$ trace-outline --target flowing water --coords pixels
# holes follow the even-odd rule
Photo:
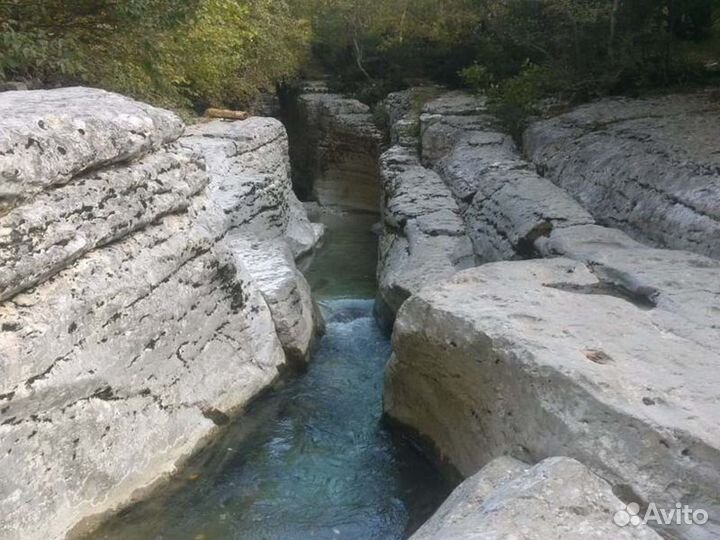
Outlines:
[[[383,370],[390,353],[390,343],[372,318],[376,242],[370,230],[373,216],[347,214],[343,216],[324,216],[329,229],[327,243],[307,273],[327,320],[327,332],[320,342],[308,371],[254,402],[247,413],[234,422],[214,445],[196,456],[170,487],[113,519],[90,538],[102,540],[401,540],[434,511],[451,487],[408,440],[385,429],[381,423]]]

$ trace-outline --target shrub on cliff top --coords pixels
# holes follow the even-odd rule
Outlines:
[[[294,74],[305,53],[308,27],[292,17],[285,0],[73,0],[9,0],[0,4],[0,79],[35,79],[46,85],[80,83],[103,87],[163,105],[180,108],[194,105],[246,103],[251,100],[256,92]]]

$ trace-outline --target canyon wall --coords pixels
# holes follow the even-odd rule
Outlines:
[[[286,132],[278,121],[259,117],[236,123],[214,122],[192,127],[184,134],[184,124],[174,114],[106,92],[83,87],[48,91],[7,92],[0,95],[0,355],[0,536],[1,540],[54,540],[92,524],[92,517],[118,509],[169,474],[247,402],[272,383],[289,360],[303,362],[321,324],[306,283],[294,263],[312,250],[323,230],[310,222],[291,190]]]
[[[291,150],[294,182],[303,199],[315,201],[322,206],[356,211],[377,212],[380,196],[377,165],[383,135],[375,125],[368,106],[356,100],[328,92],[323,83],[306,83],[299,93],[288,98],[286,108],[287,122],[292,144]]]
[[[589,520],[583,530],[589,537],[629,531],[612,525],[612,512],[629,502],[672,509],[679,503],[709,512],[708,524],[667,524],[660,532],[670,538],[708,540],[720,534],[720,417],[717,399],[720,329],[720,261],[712,257],[720,245],[711,217],[720,207],[720,163],[714,147],[720,112],[710,105],[681,121],[683,114],[670,107],[635,122],[624,113],[647,106],[631,102],[623,110],[598,104],[529,128],[528,152],[538,163],[528,162],[489,111],[485,98],[448,91],[398,115],[390,135],[395,144],[381,160],[385,189],[385,238],[412,221],[402,204],[425,200],[427,191],[447,202],[430,204],[425,212],[450,212],[454,226],[432,238],[440,243],[436,250],[419,250],[403,276],[418,276],[397,296],[390,249],[380,272],[381,295],[400,299],[393,339],[394,355],[386,371],[385,413],[433,442],[443,457],[469,478],[502,455],[535,465],[558,456],[569,456],[607,483],[617,498],[609,505],[605,522]],[[457,518],[464,528],[438,514],[432,534],[419,534],[418,538],[493,538],[512,533],[522,538],[544,538],[496,508],[511,508],[526,497],[519,483],[500,490],[491,507],[461,487],[459,508],[485,517],[500,528],[490,529],[486,520]],[[558,478],[555,489],[575,493],[573,461],[558,461],[542,478]],[[607,112],[591,137],[575,125],[592,109]],[[549,524],[563,511],[564,500],[548,500],[539,510]],[[683,193],[652,184],[673,177],[689,179]],[[475,259],[449,257],[464,234]],[[624,195],[638,214],[621,217],[615,199]],[[409,195],[396,187],[400,164],[408,169]],[[586,497],[580,516],[599,515]],[[395,94],[388,99],[391,107],[409,100]],[[674,96],[660,102],[682,104],[685,96]],[[661,249],[657,246],[683,247],[701,252]],[[397,155],[419,155],[420,160],[398,159]],[[686,204],[691,198],[696,211],[689,212]],[[415,236],[407,226],[404,236]]]

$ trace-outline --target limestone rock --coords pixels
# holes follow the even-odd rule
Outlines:
[[[187,210],[191,198],[206,186],[208,179],[203,166],[196,157],[184,150],[164,150],[147,156],[140,161],[85,175],[73,182],[39,194],[27,204],[15,208],[0,218],[0,266],[4,269],[0,279],[0,301],[11,297],[23,290],[53,275],[89,251],[121,238],[154,222],[163,216]]]
[[[522,169],[488,171],[464,216],[475,252],[480,259],[486,262],[534,256],[536,239],[548,236],[554,229],[595,223],[592,216],[581,207],[563,190],[531,171]]]
[[[424,289],[404,303],[395,325],[394,344],[395,356],[388,368],[385,401],[387,414],[435,441],[441,451],[464,475],[471,475],[498,455],[511,454],[531,463],[555,454],[573,457],[610,482],[618,492],[629,493],[636,501],[673,509],[678,502],[708,511],[712,520],[704,526],[678,526],[671,531],[680,538],[709,540],[720,534],[720,524],[713,516],[720,515],[720,425],[717,399],[720,329],[717,325],[717,281],[704,284],[709,291],[704,304],[698,290],[687,287],[702,315],[681,320],[663,301],[652,307],[611,286],[602,274],[581,262],[561,258],[537,261],[493,263],[459,273],[446,282]],[[683,284],[700,283],[717,270],[689,264],[677,273]],[[642,278],[661,288],[660,267],[648,266]],[[634,264],[643,269],[644,260],[642,252]],[[664,288],[672,286],[673,275],[666,277]],[[679,298],[685,285],[674,284]],[[699,274],[680,278],[682,272]]]
[[[263,242],[250,240],[242,236],[227,238],[226,244],[237,260],[247,268],[257,286],[262,293],[270,309],[278,336],[290,361],[297,364],[304,364],[308,362],[314,341],[322,325],[322,316],[312,297],[310,287],[302,273],[295,267],[293,255],[287,243],[281,239]]]
[[[315,336],[322,326],[322,319],[312,300],[310,288],[293,260],[310,254],[322,237],[323,227],[311,224],[304,209],[293,192],[290,178],[287,135],[282,124],[275,119],[255,117],[241,122],[230,123],[218,121],[192,127],[180,143],[204,155],[210,177],[209,198],[221,208],[226,219],[222,226],[208,226],[214,230],[223,231],[224,242],[239,264],[244,264],[262,292],[271,310],[279,337],[290,359],[300,362],[306,361]],[[201,214],[200,221],[213,221],[214,213],[207,219]]]
[[[63,165],[27,152],[15,157],[35,180],[20,184],[24,190],[0,218],[0,262],[3,267],[0,296],[0,471],[0,540],[60,540],[70,531],[124,505],[169,474],[248,401],[273,382],[287,362],[282,346],[300,357],[306,352],[319,322],[306,284],[293,260],[310,250],[320,230],[311,223],[290,188],[286,132],[276,120],[256,119],[233,123],[215,122],[192,128],[188,136],[170,145],[162,145],[184,129],[174,115],[108,93],[84,89],[24,93],[29,98],[0,121],[0,134],[15,133],[4,125],[42,130],[44,150],[50,142],[65,149]],[[45,125],[29,126],[33,108],[40,111]],[[259,256],[239,244],[268,247]],[[88,136],[93,143],[83,147],[76,138]]]
[[[532,125],[524,135],[526,151],[542,172],[583,204],[601,223],[622,229],[636,239],[656,246],[688,250],[720,259],[720,156],[717,151],[717,142],[720,138],[720,104],[707,92],[639,100],[613,98],[582,106],[569,113]]]
[[[474,262],[472,251],[459,210],[451,193],[436,173],[423,167],[413,151],[396,145],[381,157],[381,174],[383,185],[383,231],[380,242],[378,273],[379,289],[379,311],[385,319],[393,320],[394,315],[406,299],[426,285],[450,276],[459,269],[471,266]]]
[[[172,216],[151,228],[86,256],[35,289],[1,305],[0,366],[3,401],[0,416],[0,468],[14,473],[0,475],[0,510],[3,516],[0,538],[59,539],[82,518],[126,504],[136,490],[146,487],[169,472],[217,427],[210,418],[228,416],[271,382],[285,360],[267,305],[249,276],[224,255],[212,251],[212,244],[198,232],[188,217]],[[127,445],[128,439],[143,443]]]
[[[662,318],[664,327],[685,338],[711,346],[717,337],[720,308],[720,261],[685,251],[649,248],[633,240],[619,230],[606,228],[595,225],[587,225],[554,230],[547,238],[541,238],[536,242],[539,252],[545,256],[564,256],[587,263],[602,280],[632,300],[647,307],[658,306],[655,315]]]
[[[57,90],[37,90],[0,93],[0,215],[27,198],[53,186],[64,183],[82,172],[110,164],[129,160],[158,149],[164,144],[176,139],[182,134],[183,124],[175,114],[115,94],[91,88],[65,88]]]
[[[294,180],[304,199],[316,200],[324,206],[339,206],[347,209],[377,212],[380,198],[377,165],[382,137],[374,122],[368,106],[356,100],[329,93],[304,93],[298,97],[290,114],[290,137],[294,140],[291,148]]]
[[[560,457],[548,458],[532,468],[511,458],[503,457],[493,461],[476,474],[461,484],[433,517],[410,540],[498,540],[511,538],[515,540],[546,540],[558,538],[565,540],[647,539],[660,540],[660,536],[645,525],[621,528],[613,522],[613,514],[625,506],[614,496],[609,485],[575,460]]]

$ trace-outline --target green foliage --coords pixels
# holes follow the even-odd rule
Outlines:
[[[483,91],[489,89],[493,81],[493,77],[492,75],[486,66],[475,63],[461,70],[459,74],[465,86],[474,91],[477,92]]]
[[[294,19],[287,3],[282,0],[82,0],[15,0],[0,4],[0,78],[35,79],[47,84],[80,82],[117,91],[160,104],[179,108],[212,104],[247,104],[262,89],[268,88],[295,74],[306,53],[309,30],[308,25]]]
[[[702,80],[707,74],[705,67],[720,57],[719,0],[5,0],[0,2],[0,79],[32,79],[48,85],[78,82],[108,88],[168,106],[200,108],[209,105],[241,106],[252,101],[257,92],[292,78],[305,61],[310,47],[317,65],[331,75],[334,89],[352,93],[367,102],[376,102],[388,92],[428,79],[492,94],[502,110],[511,118],[531,113],[531,101],[553,95],[567,101],[578,101],[613,92],[635,92],[647,88]]]

